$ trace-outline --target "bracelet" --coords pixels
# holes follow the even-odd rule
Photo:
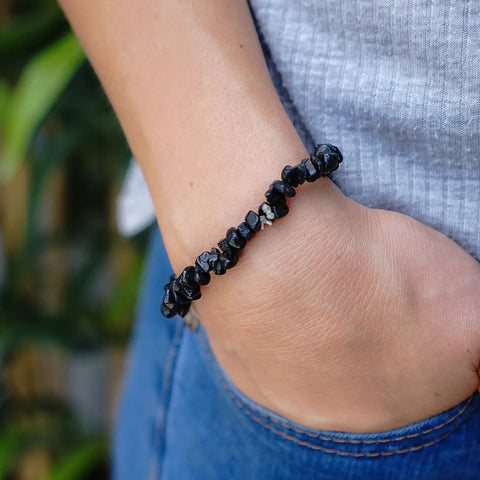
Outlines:
[[[312,182],[335,171],[343,160],[343,156],[338,148],[330,144],[323,144],[315,146],[312,154],[293,167],[288,165],[283,168],[281,175],[281,179],[273,182],[265,194],[266,201],[261,204],[257,213],[251,210],[246,214],[245,219],[238,227],[232,227],[228,229],[224,238],[218,242],[218,248],[214,247],[209,251],[202,252],[196,259],[194,266],[187,266],[178,277],[172,276],[169,283],[164,286],[164,296],[161,308],[162,314],[166,317],[172,317],[178,315],[185,318],[190,310],[191,303],[201,297],[200,287],[210,282],[210,271],[219,276],[225,274],[227,270],[235,266],[239,259],[239,253],[260,229],[264,229],[264,225],[271,225],[274,220],[285,216],[289,210],[286,202],[287,198],[295,196],[295,188],[307,181]],[[196,321],[186,321],[187,325],[191,327]]]

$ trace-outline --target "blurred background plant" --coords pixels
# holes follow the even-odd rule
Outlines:
[[[34,479],[63,480],[108,478],[108,437],[115,397],[123,367],[124,349],[131,325],[146,243],[146,232],[128,240],[117,235],[115,224],[115,201],[130,155],[125,139],[97,79],[55,1],[47,0],[1,0],[0,5],[0,381],[0,479]]]

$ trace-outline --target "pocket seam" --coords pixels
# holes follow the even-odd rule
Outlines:
[[[314,444],[297,438],[283,431],[276,429],[273,425],[266,423],[260,418],[255,415],[258,414],[283,428],[314,438],[335,443],[357,445],[386,444],[427,435],[448,425],[461,416],[472,402],[474,393],[467,399],[460,410],[438,425],[416,433],[407,434],[396,437],[370,440],[342,439],[332,437],[319,433],[314,433],[296,427],[263,412],[248,405],[235,393],[227,382],[219,364],[209,345],[206,333],[199,331],[198,337],[209,362],[213,367],[222,387],[237,407],[253,421],[273,433],[299,445],[312,449],[344,456],[363,457],[371,457],[388,456],[416,451],[433,445],[445,439],[451,433],[457,429],[455,428],[434,439],[422,444],[397,450],[382,452],[349,452]]]

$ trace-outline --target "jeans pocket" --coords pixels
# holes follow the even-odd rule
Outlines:
[[[476,392],[468,398],[445,411],[420,421],[398,428],[386,431],[362,433],[356,433],[313,429],[295,422],[263,406],[241,392],[232,381],[217,360],[209,344],[206,332],[200,329],[198,336],[221,386],[232,403],[243,415],[247,421],[255,425],[258,430],[259,434],[263,433],[302,448],[345,457],[366,458],[387,457],[415,452],[440,444],[463,425],[475,411],[478,415],[480,407],[480,394]]]

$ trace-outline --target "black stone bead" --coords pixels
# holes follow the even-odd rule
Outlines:
[[[336,170],[339,166],[339,160],[337,156],[333,154],[329,155],[325,155],[324,158],[325,166],[325,170],[326,174],[329,174]]]
[[[319,144],[314,147],[313,155],[317,156],[322,155],[332,155],[338,159],[338,163],[341,163],[343,160],[343,156],[340,150],[335,146],[331,144]]]
[[[168,318],[175,316],[175,315],[179,315],[183,317],[187,314],[190,308],[191,304],[190,302],[187,304],[177,304],[172,308],[168,308],[166,305],[162,304],[161,309],[162,314]]]
[[[292,197],[295,195],[295,191],[293,187],[289,183],[282,181],[277,180],[272,183],[269,188],[265,194],[266,199],[269,204],[274,205],[286,202],[286,197]]]
[[[286,197],[294,197],[296,193],[295,189],[289,184],[288,183],[283,181],[277,180],[278,181],[274,181],[272,185],[276,188],[282,190]]]
[[[220,254],[220,252],[217,248],[213,247],[208,253],[209,253],[209,257],[208,261],[210,269],[214,270],[213,269],[215,262],[217,261]]]
[[[210,252],[209,253],[209,261],[210,269],[217,275],[223,275],[226,271],[225,267],[219,258],[221,253],[220,252],[217,248],[212,248]]]
[[[337,155],[339,165],[341,162],[342,164],[343,158],[343,154],[342,154],[340,149],[334,145],[328,144],[334,153]]]
[[[165,304],[169,309],[173,308],[176,301],[175,296],[172,285],[171,284],[167,284],[164,288],[164,293],[163,304]]]
[[[293,187],[297,187],[299,184],[298,174],[298,169],[289,165],[288,165],[283,168],[282,172],[281,177],[284,182],[286,182]]]
[[[324,160],[325,156],[325,155],[321,155],[317,156],[311,155],[310,158],[311,161],[314,165],[317,170],[319,177],[324,176],[328,174],[326,171],[326,165]],[[329,155],[326,155],[327,159]]]
[[[302,165],[298,165],[293,168],[295,169],[299,185],[302,185],[306,180],[306,173],[305,169],[300,166]]]
[[[251,230],[247,222],[242,222],[238,227],[237,229],[241,236],[247,240],[250,240],[255,235],[255,231]]]
[[[214,269],[212,270],[215,275],[222,275],[226,273],[226,268],[224,264],[220,259],[220,255],[219,258],[215,264]]]
[[[175,311],[166,305],[162,303],[161,308],[161,312],[165,317],[170,318],[176,315]]]
[[[179,305],[175,310],[177,315],[182,316],[180,317],[185,317],[188,312],[190,308],[191,304],[188,304],[184,305]]]
[[[287,205],[285,204],[279,204],[277,205],[273,205],[272,208],[276,218],[281,218],[288,214],[289,210]]]
[[[225,253],[229,253],[229,254],[233,251],[231,250],[235,250],[228,242],[226,238],[225,238],[220,241],[217,244],[221,251]]]
[[[188,305],[178,305],[175,309],[175,313],[181,317],[183,317],[187,314],[190,309],[190,304],[191,306],[190,302]]]
[[[261,226],[260,220],[258,215],[254,212],[250,210],[245,217],[245,222],[248,226],[253,232],[257,232],[260,230]]]
[[[199,284],[200,285],[207,285],[210,281],[211,277],[209,273],[204,271],[201,267],[195,266],[195,282]]]
[[[175,283],[173,284],[174,302],[175,304],[179,304],[183,305],[188,304],[191,302],[191,298],[187,298],[187,294],[185,291],[185,287],[177,284],[175,287]],[[194,292],[190,292],[188,293],[192,293]]]
[[[189,266],[184,269],[180,275],[177,280],[180,284],[185,286],[188,287],[198,287],[199,284],[195,281],[195,267],[191,266]]]
[[[294,167],[298,169],[299,175],[299,176],[303,177],[303,182],[299,182],[299,184],[303,184],[306,180],[307,175],[307,171],[306,168],[302,162],[296,166]]]
[[[272,205],[280,203],[284,203],[286,202],[286,198],[284,194],[278,191],[273,188],[270,188],[265,194],[268,203]]]
[[[334,153],[332,149],[330,144],[316,144],[313,150],[313,155],[315,156]]]
[[[189,301],[193,301],[199,299],[201,296],[201,294],[199,286],[195,287],[183,286],[182,290],[177,294],[178,298],[179,298],[178,303],[186,304],[185,303],[187,302],[181,301],[181,295]]]
[[[226,253],[222,253],[219,257],[219,259],[225,269],[227,270],[235,266],[238,262],[238,254],[237,252],[232,250],[231,254]]]
[[[210,267],[209,258],[210,260],[210,252],[206,251],[204,252],[198,256],[195,262],[196,266],[201,269],[205,272],[208,273],[208,272],[211,268]]]
[[[175,279],[170,283],[171,287],[174,292],[180,292],[182,290],[182,286],[177,282],[177,278],[175,276]]]
[[[241,236],[237,229],[233,227],[232,227],[227,230],[226,235],[226,239],[229,245],[234,248],[238,250],[240,250],[244,248],[246,244],[246,242],[245,238]]]
[[[302,160],[301,164],[304,169],[306,173],[306,178],[307,182],[312,182],[318,179],[319,178],[319,174],[314,164],[311,160],[310,158],[307,158]]]
[[[318,163],[322,165],[323,169],[321,175],[327,175],[336,170],[341,162],[343,161],[343,157],[340,151],[336,146],[329,144],[322,144],[315,146],[312,156],[318,159]]]

